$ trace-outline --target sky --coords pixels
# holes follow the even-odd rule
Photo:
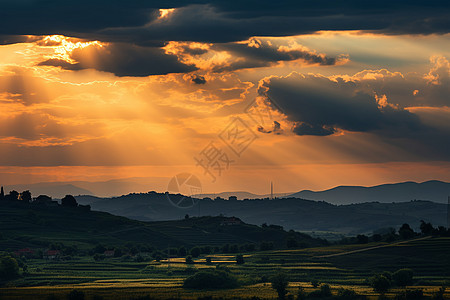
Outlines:
[[[106,1],[0,0],[0,185],[23,184],[50,181],[102,181],[120,178],[149,177],[149,190],[166,191],[166,183],[150,184],[152,178],[171,178],[179,174],[191,174],[199,180],[203,193],[243,190],[261,194],[268,193],[272,181],[276,192],[293,192],[304,189],[318,190],[341,185],[374,185],[392,182],[437,180],[450,181],[450,6],[445,1],[245,1]]]

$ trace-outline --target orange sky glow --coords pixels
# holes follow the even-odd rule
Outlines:
[[[148,179],[148,190],[165,191],[169,178],[185,171],[194,174],[201,180],[204,193],[241,190],[262,194],[269,192],[269,182],[274,181],[276,192],[293,192],[303,189],[319,190],[340,185],[375,185],[389,182],[439,180],[450,181],[450,151],[447,139],[450,135],[450,62],[450,35],[399,35],[395,36],[357,31],[321,31],[317,33],[282,37],[254,37],[233,43],[170,41],[158,50],[158,55],[173,58],[167,64],[189,66],[189,71],[131,76],[128,61],[120,55],[124,49],[142,54],[144,47],[56,35],[41,36],[28,35],[25,42],[0,45],[0,184],[5,185],[55,181],[104,181],[112,179],[140,177]],[[161,9],[157,22],[166,22],[178,12],[172,9]],[[214,164],[206,171],[198,160],[206,159],[205,153],[217,155]],[[349,105],[342,108],[326,97],[340,99],[355,97]],[[369,108],[376,111],[378,126],[373,126],[366,112]],[[350,115],[349,107],[359,108],[359,101],[373,101]],[[334,110],[316,113],[329,104]]]

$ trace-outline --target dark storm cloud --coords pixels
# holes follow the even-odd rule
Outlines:
[[[174,40],[183,41],[223,42],[245,40],[252,36],[281,36],[308,33],[320,30],[362,30],[375,31],[393,34],[415,34],[448,33],[450,28],[449,7],[447,1],[361,1],[357,0],[345,1],[324,0],[320,1],[232,1],[218,0],[206,1],[202,0],[192,1],[134,1],[112,0],[108,1],[90,0],[75,1],[37,0],[35,1],[1,1],[0,6],[0,35],[29,35],[62,34],[69,36],[113,42],[131,42],[143,45],[161,45],[166,41]],[[158,20],[159,8],[178,8],[169,18]]]
[[[275,121],[273,123],[273,129],[269,130],[267,130],[262,126],[258,126],[257,129],[259,132],[264,133],[273,133],[277,135],[279,135],[283,133],[283,129],[281,128],[281,124],[279,122]]]
[[[128,44],[118,43],[101,46],[97,45],[91,45],[87,47],[75,49],[70,55],[72,59],[77,63],[69,63],[65,61],[56,59],[51,59],[40,63],[40,65],[58,66],[68,70],[93,69],[101,71],[113,73],[118,76],[138,76],[161,75],[172,73],[183,73],[196,70],[197,68],[191,65],[186,65],[178,61],[177,56],[165,54],[163,49],[152,47],[144,47]]]
[[[308,64],[331,65],[335,65],[341,58],[336,59],[323,54],[319,54],[300,46],[295,47],[275,46],[269,41],[261,41],[253,37],[248,43],[235,43],[217,44],[212,47],[213,50],[226,51],[239,59],[236,61],[224,66],[217,66],[212,70],[217,72],[237,70],[239,69],[248,68],[265,67],[277,62],[284,61],[291,61],[301,59]]]
[[[359,91],[356,84],[351,81],[346,82],[339,78],[336,82],[322,76],[309,75],[305,76],[295,73],[285,78],[272,78],[264,83],[261,89],[266,89],[269,97],[277,102],[283,110],[290,121],[295,122],[294,132],[299,135],[330,135],[341,129],[342,130],[358,132],[376,132],[387,135],[408,133],[424,129],[418,117],[406,110],[378,101],[374,95],[363,91]]]
[[[375,85],[371,79],[363,79],[353,78],[346,81],[339,77],[332,79],[319,75],[302,75],[295,72],[286,77],[270,77],[260,84],[260,93],[266,95],[275,101],[279,105],[289,121],[294,124],[292,131],[298,135],[328,136],[342,131],[366,133],[372,138],[408,151],[420,158],[429,157],[436,159],[450,159],[450,125],[443,120],[448,119],[450,111],[439,107],[440,100],[429,99],[429,102],[438,106],[433,109],[426,107],[422,108],[418,107],[410,111],[401,105],[391,103],[390,98],[376,93],[374,87],[379,87],[383,83],[389,85],[389,76],[379,79],[380,85]],[[433,77],[443,81],[429,83],[429,89],[433,87],[439,88],[446,77],[437,77]],[[425,76],[422,81],[430,80],[430,76]],[[438,68],[443,73],[447,73],[442,68]],[[435,65],[432,70],[438,72]],[[409,83],[413,85],[418,81],[413,81]],[[410,100],[414,97],[411,93]]]
[[[191,81],[196,84],[206,84],[206,80],[205,77],[197,74],[196,74],[191,77]]]

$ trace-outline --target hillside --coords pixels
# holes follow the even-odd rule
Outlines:
[[[28,247],[35,248],[42,248],[51,243],[61,242],[67,245],[77,245],[79,249],[89,249],[98,243],[109,245],[122,245],[128,242],[153,246],[158,248],[177,247],[183,245],[189,248],[198,245],[209,245],[220,246],[227,243],[236,244],[271,242],[277,247],[281,248],[285,247],[287,239],[292,237],[305,244],[315,246],[322,244],[322,242],[300,233],[290,233],[278,228],[263,228],[237,221],[237,224],[226,225],[228,218],[222,217],[208,217],[183,219],[174,221],[154,222],[143,222],[113,215],[104,212],[90,211],[81,208],[65,207],[47,207],[43,205],[31,204],[18,201],[1,201],[0,206],[0,226],[1,230],[0,241],[0,250],[15,249]]]
[[[94,210],[106,211],[114,214],[145,221],[174,220],[183,218],[186,213],[192,216],[216,215],[235,216],[250,224],[275,224],[282,225],[287,230],[292,229],[300,231],[329,231],[346,234],[370,233],[377,229],[389,227],[399,228],[403,223],[408,223],[417,228],[421,219],[436,225],[446,225],[446,205],[427,201],[412,201],[400,203],[367,203],[348,205],[334,205],[329,203],[295,198],[270,199],[258,199],[238,201],[199,199],[193,207],[185,208],[177,207],[171,203],[165,194],[152,192],[143,194],[133,194],[112,198],[100,198],[89,196],[76,197],[80,203],[91,204]],[[173,195],[169,197],[178,197]]]
[[[288,197],[302,198],[327,202],[335,204],[345,204],[369,202],[381,202],[385,203],[400,202],[415,200],[425,200],[440,203],[447,203],[447,199],[450,194],[450,183],[439,181],[428,181],[421,183],[411,182],[407,182],[391,184],[385,184],[371,187],[351,186],[341,186],[323,191],[314,191],[306,190],[295,193]]]
[[[49,182],[44,182],[29,184],[6,185],[4,190],[15,190],[19,191],[30,190],[33,195],[45,194],[55,198],[63,198],[66,194],[77,195],[94,195],[102,197],[109,197],[122,195],[134,192],[144,192],[148,191],[150,186],[161,191],[166,189],[169,178],[161,177],[136,177],[134,178],[130,178],[116,179],[104,181],[96,181],[92,182],[88,181]]]
[[[214,199],[217,197],[227,199],[231,196],[235,196],[239,200],[250,199],[254,199],[261,198],[259,199],[268,198],[272,195],[268,194],[259,195],[244,191],[236,191],[232,192],[225,192],[209,194],[200,194],[192,195],[192,197],[203,199],[201,198],[209,198]],[[291,194],[292,193],[274,193],[273,197],[277,197],[279,198],[287,196]]]

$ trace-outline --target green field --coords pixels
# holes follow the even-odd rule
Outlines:
[[[158,299],[163,298],[193,299],[206,296],[232,298],[232,296],[247,298],[255,296],[264,299],[275,299],[276,294],[269,284],[262,282],[281,269],[289,275],[290,283],[289,289],[292,294],[296,293],[298,286],[303,286],[307,292],[313,290],[310,281],[315,279],[322,283],[329,283],[335,293],[339,287],[349,288],[373,298],[378,297],[367,284],[366,279],[374,274],[385,270],[392,271],[402,268],[412,268],[415,273],[415,288],[422,288],[426,295],[432,295],[450,276],[450,238],[424,238],[389,245],[381,243],[360,245],[333,246],[294,250],[284,250],[255,252],[244,255],[245,264],[239,266],[235,262],[235,255],[227,254],[210,255],[212,262],[211,266],[205,263],[205,256],[195,259],[194,265],[186,265],[184,258],[171,257],[170,262],[166,260],[141,262],[125,261],[121,258],[108,258],[103,261],[95,261],[90,257],[75,257],[69,261],[47,261],[40,259],[27,260],[29,275],[8,283],[9,287],[0,288],[1,299],[45,299],[50,294],[63,296],[73,289],[83,290],[88,295],[100,295],[107,299],[130,299],[147,295]],[[217,267],[216,265],[225,265],[238,277],[242,284],[240,288],[229,290],[197,291],[182,289],[183,279],[200,269]],[[393,289],[387,295],[392,295],[402,289]]]

